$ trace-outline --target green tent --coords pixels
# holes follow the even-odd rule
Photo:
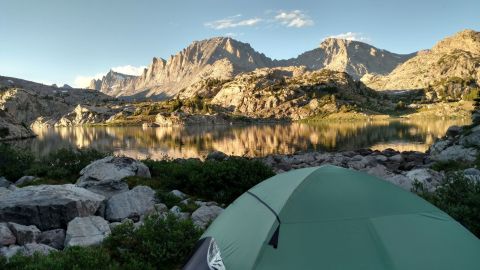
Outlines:
[[[257,185],[239,197],[212,223],[197,245],[196,251],[183,269],[237,270],[258,269],[339,269],[346,270],[355,269],[382,270],[391,269],[420,270],[463,269],[480,269],[480,240],[445,213],[414,194],[397,187],[390,183],[357,171],[331,166],[322,166],[296,170],[277,175]]]

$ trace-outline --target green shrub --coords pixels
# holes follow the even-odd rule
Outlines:
[[[133,223],[125,223],[114,228],[111,235],[106,239],[101,246],[93,247],[74,247],[68,248],[62,252],[53,252],[46,256],[37,254],[32,257],[27,257],[16,255],[6,262],[5,258],[0,256],[0,269],[11,270],[30,270],[97,269],[130,269],[134,270],[145,269],[179,269],[187,258],[202,232],[196,228],[191,220],[180,220],[170,213],[164,220],[158,216],[151,216],[146,219],[144,225],[137,229],[134,228]]]
[[[100,159],[106,156],[105,154],[93,149],[71,149],[67,148],[65,149],[61,149],[51,153],[47,156],[34,163],[26,173],[30,175],[34,175],[39,177],[48,178],[46,179],[73,181],[77,179],[80,171],[89,164],[95,160]]]
[[[174,206],[179,204],[179,203],[183,200],[178,197],[168,192],[163,191],[161,190],[157,190],[156,195],[160,202],[164,203],[168,208],[172,208]]]
[[[25,175],[24,173],[31,165],[34,161],[34,156],[30,152],[26,151],[21,151],[13,149],[12,147],[6,144],[0,144],[0,177],[5,177],[9,180],[13,182],[17,180],[21,177]]]
[[[465,162],[453,161],[439,161],[435,163],[434,163],[431,168],[434,170],[439,171],[453,171],[457,170],[464,169],[468,168],[468,164],[463,163]]]
[[[151,187],[157,189],[170,190],[177,189],[194,196],[205,199],[227,204],[230,203],[243,193],[258,183],[274,175],[272,170],[260,161],[241,158],[230,158],[224,161],[208,160],[203,162],[196,160],[188,160],[180,162],[174,161],[159,161],[147,160],[143,162],[149,167],[153,179],[146,182],[148,184],[154,180],[158,181]]]
[[[144,262],[153,269],[175,269],[180,268],[191,251],[202,232],[196,228],[191,220],[179,220],[174,215],[170,214],[164,219],[154,215],[146,218],[144,225],[136,230],[134,228],[133,223],[125,223],[114,228],[111,235],[105,240],[103,245],[109,252],[112,258],[122,264],[128,264],[132,262]]]
[[[10,270],[49,270],[78,269],[119,269],[118,263],[112,260],[108,252],[103,247],[72,247],[60,252],[53,252],[46,256],[37,254],[31,257],[27,257],[19,255],[13,256],[7,264],[6,259],[0,260],[0,269]]]
[[[413,191],[448,214],[468,229],[479,238],[480,236],[480,183],[466,178],[460,173],[449,173],[447,176],[447,181],[436,189],[435,192],[428,192],[422,184],[418,182],[414,183]]]
[[[9,128],[5,127],[1,127],[3,128],[0,128],[0,138],[4,138],[8,136],[10,133]]]

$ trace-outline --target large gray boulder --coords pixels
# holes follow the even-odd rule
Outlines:
[[[480,131],[475,131],[465,136],[460,139],[460,144],[461,144],[467,147],[472,147],[472,146],[476,147],[480,147]]]
[[[386,180],[408,191],[410,191],[412,188],[412,180],[405,176],[400,174],[397,174],[390,176],[385,179]]]
[[[8,226],[12,233],[15,235],[17,244],[22,245],[29,243],[37,242],[36,241],[41,232],[35,225],[31,225],[27,226],[15,223],[10,222],[9,221]]]
[[[5,221],[28,225],[35,225],[42,230],[48,230],[58,228],[65,228],[70,220],[76,217],[93,215],[106,198],[102,196],[71,184],[65,185],[47,185],[31,186],[17,189],[8,194],[0,197],[0,222]]]
[[[8,194],[12,192],[12,191],[4,187],[0,187],[0,197]]]
[[[12,245],[16,243],[16,238],[14,234],[12,233],[7,224],[8,223],[0,223],[0,246],[7,246]]]
[[[28,184],[33,182],[38,178],[34,176],[22,176],[22,177],[18,179],[15,183],[16,186],[20,186]]]
[[[85,188],[99,194],[109,197],[128,190],[128,185],[123,179],[130,176],[137,176],[149,178],[151,177],[148,167],[142,163],[131,158],[125,157],[119,157],[109,156],[95,161],[84,168],[80,172],[81,177],[77,181],[77,185]]]
[[[0,187],[7,188],[11,185],[13,184],[4,177],[0,177]]]
[[[426,187],[428,191],[434,191],[438,185],[442,184],[444,179],[444,175],[443,174],[433,170],[427,168],[424,168],[420,169],[415,169],[410,171],[406,173],[406,177],[413,181],[417,181],[421,183]]]
[[[154,208],[155,202],[155,191],[149,187],[145,186],[138,186],[127,192],[120,193],[113,196],[107,201],[106,206],[105,216],[107,220],[112,221],[120,221],[127,218],[137,221],[139,220],[141,216],[151,212],[156,208]]]
[[[64,246],[66,247],[77,246],[86,246],[97,245],[101,243],[111,232],[108,222],[101,217],[97,216],[91,216],[87,217],[78,217],[72,220],[68,225]]]
[[[476,160],[478,152],[475,148],[467,148],[461,145],[455,145],[448,147],[441,151],[430,151],[430,159],[434,161],[455,161],[472,162]]]
[[[52,230],[41,232],[40,236],[37,238],[37,242],[41,244],[44,244],[52,247],[56,249],[63,249],[66,235],[64,229],[55,229],[53,230]]]
[[[211,206],[202,206],[200,207],[192,213],[191,218],[194,224],[199,227],[203,229],[219,215],[223,212],[224,209],[220,207],[213,205]]]

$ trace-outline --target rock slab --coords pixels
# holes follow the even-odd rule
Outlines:
[[[110,197],[116,194],[123,192],[128,191],[128,185],[123,179],[130,176],[137,176],[149,178],[151,177],[148,167],[143,163],[127,157],[119,157],[109,156],[95,161],[84,168],[80,172],[80,177],[77,181],[77,185],[85,188],[91,191],[102,195],[106,197]]]
[[[86,246],[97,245],[101,243],[111,232],[108,222],[101,217],[97,216],[91,216],[87,217],[78,217],[72,220],[68,225],[64,246],[66,247],[77,246]]]
[[[13,222],[26,225],[35,225],[41,230],[47,230],[59,228],[65,228],[70,221],[76,217],[88,216],[94,214],[105,199],[103,196],[94,193],[82,188],[69,184],[64,185],[48,185],[30,186],[18,189],[0,197],[0,222]]]
[[[126,218],[128,218],[138,222],[141,216],[153,211],[155,203],[155,191],[149,187],[145,186],[138,186],[127,192],[120,193],[113,196],[107,201],[105,215],[107,220],[112,221],[120,221]]]

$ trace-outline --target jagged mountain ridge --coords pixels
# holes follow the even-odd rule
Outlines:
[[[242,72],[252,70],[261,67],[267,67],[272,65],[272,60],[264,55],[255,51],[249,44],[240,42],[230,38],[225,38],[219,37],[206,40],[196,41],[189,46],[167,60],[160,58],[153,58],[152,62],[144,72],[139,76],[128,76],[120,77],[118,73],[111,72],[102,78],[101,82],[97,81],[92,81],[90,87],[115,96],[129,96],[141,93],[147,97],[161,95],[161,96],[170,97],[176,94],[179,90],[207,77],[213,77],[221,79],[230,78]],[[113,85],[123,85],[124,87],[120,89],[110,86]]]
[[[431,50],[422,51],[416,56],[408,60],[393,70],[390,74],[383,76],[372,76],[368,75],[363,77],[362,81],[372,88],[378,90],[399,90],[422,89],[440,84],[443,87],[453,79],[456,81],[475,82],[480,85],[480,33],[472,30],[464,30],[438,42]]]
[[[387,74],[400,64],[413,57],[417,53],[407,54],[397,54],[381,49],[375,47],[363,42],[333,38],[328,38],[323,41],[318,48],[306,52],[292,59],[280,61],[281,66],[296,66],[303,65],[310,69],[315,70],[322,68],[326,68],[332,70],[346,72],[355,79],[359,79],[366,74],[372,73],[375,74]]]
[[[119,76],[119,73],[111,71],[100,80],[93,80],[89,87],[113,96],[155,97],[166,98],[175,96],[182,90],[206,78],[225,79],[230,79],[242,72],[247,72],[266,67],[305,66],[309,69],[316,70],[323,68],[349,73],[353,78],[358,79],[365,74],[373,73],[380,74],[387,74],[399,64],[414,56],[414,54],[404,55],[391,53],[361,42],[330,38],[323,41],[319,48],[304,53],[295,58],[284,60],[273,60],[254,50],[250,45],[228,37],[218,37],[195,42],[167,60],[160,58],[154,58],[148,68],[139,76]]]

